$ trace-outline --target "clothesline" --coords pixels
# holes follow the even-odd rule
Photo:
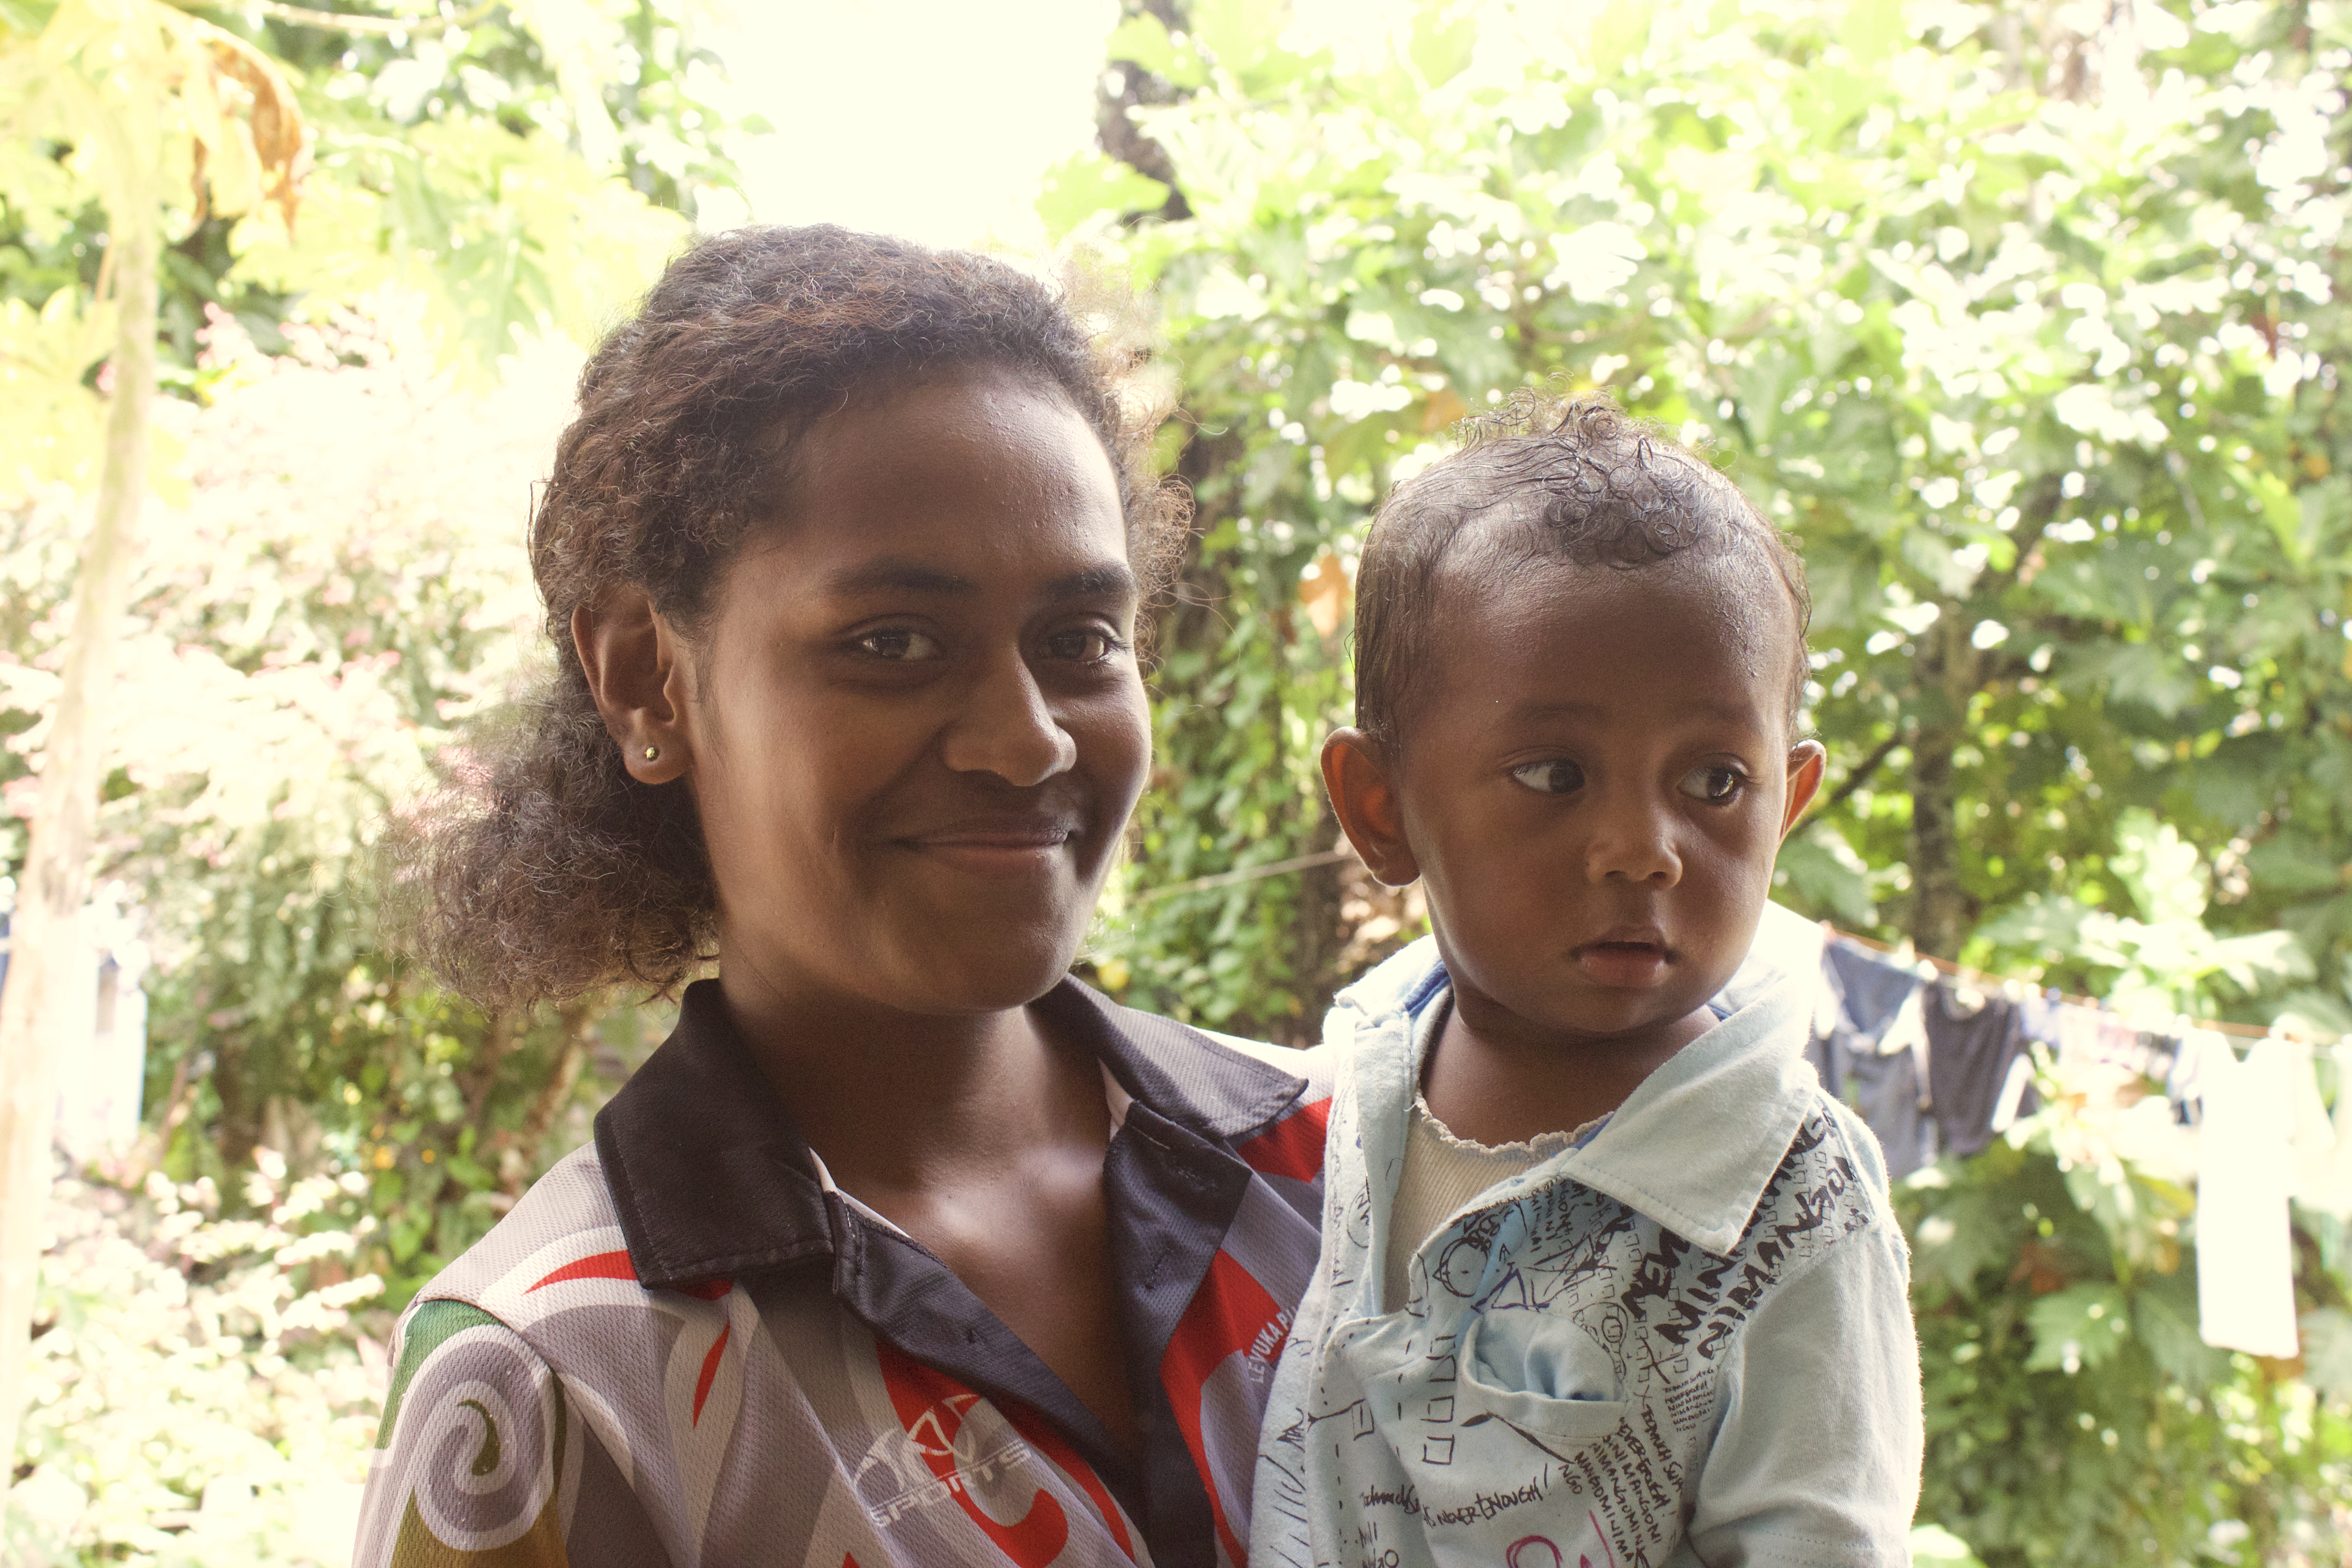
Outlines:
[[[2316,1047],[2342,1047],[2351,1037],[2226,1021],[2182,1019],[2181,1027],[2211,1032],[2238,1038],[2259,1039],[2280,1034]],[[1911,961],[1926,963],[1941,973],[1979,987],[2021,987],[2037,992],[2045,989],[2032,982],[1983,971],[1915,951]],[[1822,926],[1831,936],[1874,952],[1895,955],[1904,951],[1900,947],[1839,930],[1825,920]],[[2104,1011],[2101,1000],[2061,993],[2058,999],[2069,1005]]]
[[[1332,849],[1151,888],[1134,895],[1134,903],[1228,886],[1356,859],[1351,847],[1344,845]],[[2282,1034],[2317,1047],[2343,1047],[2352,1037],[2217,1020],[2184,1020],[2184,1026],[2249,1040]],[[1912,960],[1927,963],[1940,973],[1974,985],[2043,989],[2032,983],[1973,968],[1915,951]],[[1822,929],[1831,935],[1881,953],[1898,954],[1900,947],[1842,931],[1824,920]],[[2061,993],[2058,999],[2069,1005],[2104,1011],[2100,999]]]

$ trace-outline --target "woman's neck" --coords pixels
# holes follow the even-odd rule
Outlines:
[[[731,1021],[799,1129],[843,1187],[888,1212],[891,1194],[915,1197],[929,1189],[966,1181],[976,1169],[1000,1168],[1041,1145],[1079,1142],[1101,1148],[1108,1133],[1099,1070],[1089,1053],[1051,1040],[1026,1006],[970,1015],[916,1015],[852,998],[825,997],[754,984],[730,985],[723,962],[720,983]]]
[[[1098,1061],[1081,1042],[1055,1037],[1027,1005],[965,1016],[917,1015],[781,988],[727,984],[723,957],[720,979],[732,1019],[783,1103],[838,1185],[922,1244],[1063,1380],[1130,1456],[1142,1446],[1122,1357],[1118,1308],[1112,1282],[1104,1164],[1112,1129]]]

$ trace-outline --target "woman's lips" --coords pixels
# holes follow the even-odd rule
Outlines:
[[[1066,850],[1077,833],[1075,827],[1058,825],[1005,829],[957,828],[901,841],[907,846],[945,864],[975,874],[994,877],[1025,877],[1053,870],[1066,857]]]
[[[1582,945],[1572,952],[1580,969],[1594,984],[1611,988],[1643,989],[1652,986],[1664,977],[1670,960],[1669,951],[1663,942],[1642,941],[1601,941]]]

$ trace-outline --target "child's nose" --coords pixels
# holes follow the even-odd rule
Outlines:
[[[954,771],[992,773],[1016,787],[1031,787],[1071,768],[1076,763],[1076,742],[1049,706],[1027,661],[1014,650],[993,661],[968,690],[941,739],[942,758]]]
[[[1605,803],[1587,847],[1588,878],[1596,882],[1618,879],[1665,888],[1679,882],[1682,866],[1674,837],[1675,814],[1643,796],[1622,796]]]

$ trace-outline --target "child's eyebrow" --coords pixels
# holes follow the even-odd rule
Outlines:
[[[1653,710],[1664,716],[1677,717],[1690,715],[1714,719],[1728,724],[1748,726],[1756,721],[1760,710],[1749,704],[1722,701],[1702,697],[1680,701],[1663,700],[1648,703]],[[1524,722],[1551,719],[1601,719],[1611,712],[1611,704],[1573,700],[1524,702],[1512,709],[1507,717],[1510,722]]]

